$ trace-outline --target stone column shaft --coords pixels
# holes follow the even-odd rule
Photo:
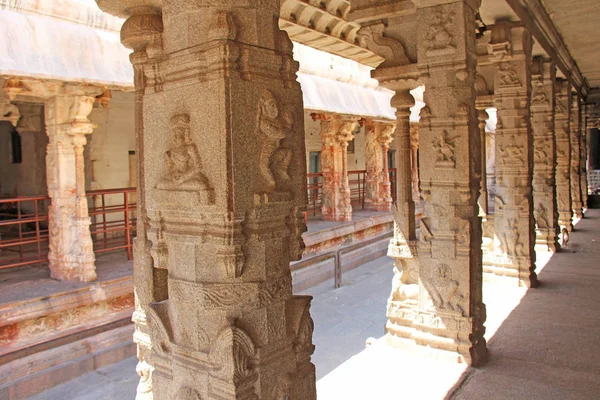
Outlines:
[[[475,365],[482,363],[487,356],[484,334],[485,307],[482,302],[482,258],[481,247],[482,235],[477,203],[480,187],[481,161],[481,146],[475,106],[475,83],[476,61],[474,23],[478,1],[440,1],[420,0],[414,2],[417,8],[418,44],[418,68],[425,86],[424,100],[427,105],[421,112],[419,136],[419,164],[422,194],[425,204],[418,247],[420,284],[417,311],[412,317],[412,325],[405,327],[403,335],[394,339],[400,346],[411,342],[458,355],[468,364]]]
[[[546,251],[555,252],[559,250],[558,235],[560,230],[558,222],[558,210],[556,196],[556,145],[554,117],[555,113],[555,82],[556,68],[555,64],[540,57],[536,57],[533,62],[531,116],[534,146],[533,161],[534,212],[536,224],[536,251]]]
[[[122,42],[134,51],[130,58],[135,66],[137,138],[141,228],[136,245],[135,289],[136,293],[136,340],[140,357],[138,399],[198,399],[239,400],[288,398],[296,400],[316,398],[314,366],[311,362],[313,324],[309,311],[311,296],[293,296],[289,261],[300,259],[303,251],[302,233],[306,230],[302,215],[306,205],[306,173],[302,97],[296,74],[298,66],[293,60],[291,41],[278,27],[279,2],[252,2],[243,5],[171,0],[162,9],[142,5],[136,0],[106,0],[98,2],[105,11],[129,16],[121,31]]]
[[[535,225],[533,216],[532,180],[533,166],[532,151],[533,143],[530,119],[531,86],[531,62],[532,40],[530,33],[523,28],[509,23],[498,23],[493,26],[491,47],[493,56],[497,56],[499,60],[495,67],[494,82],[495,105],[498,113],[498,121],[495,138],[496,152],[496,192],[494,224],[495,242],[490,266],[486,266],[483,270],[495,275],[517,280],[518,284],[529,287],[537,285],[537,277],[535,271]]]
[[[485,129],[488,117],[486,110],[487,106],[477,103],[478,119],[481,145],[481,191],[478,203],[481,210],[481,215],[484,219],[488,215],[489,211],[488,204],[487,175],[486,171],[487,169],[487,157],[486,134]]]
[[[83,147],[86,143],[85,135],[92,133],[94,126],[87,118],[93,107],[95,97],[66,92],[50,96],[45,103],[45,115],[46,129],[49,139],[47,150],[46,163],[48,192],[51,201],[48,212],[49,218],[49,267],[53,278],[61,280],[91,281],[96,280],[95,259],[89,226],[91,222],[88,213],[88,206],[85,194],[85,182],[83,152]]]
[[[392,200],[390,191],[389,172],[387,161],[387,156],[389,148],[389,144],[392,140],[393,133],[395,129],[395,124],[379,122],[368,121],[366,127],[366,181],[365,208],[369,210],[380,211],[391,211],[392,207]]]
[[[571,185],[571,192],[573,213],[574,217],[579,219],[583,218],[583,205],[582,201],[581,172],[581,119],[580,100],[578,95],[573,91],[572,98],[570,134],[571,150],[571,175],[570,179]]]
[[[391,292],[388,302],[386,315],[388,319],[386,330],[391,337],[410,338],[413,324],[417,316],[419,285],[419,278],[415,221],[415,204],[413,200],[412,169],[410,108],[415,102],[408,90],[397,90],[391,102],[392,106],[396,108],[396,135],[397,145],[396,160],[397,204],[394,213],[394,236],[390,241],[388,249],[388,256],[394,259],[394,275]]]
[[[421,203],[420,185],[419,170],[419,158],[418,154],[419,142],[419,123],[411,122],[410,125],[410,161],[412,177],[411,179],[412,183],[412,195],[415,205]]]
[[[321,120],[321,139],[322,143],[321,162],[323,177],[322,210],[322,219],[333,221],[352,221],[352,210],[347,164],[347,150],[348,144],[353,138],[353,132],[358,123],[358,118],[348,118],[344,119],[337,116],[317,115],[313,117]]]
[[[555,106],[556,104],[555,115],[556,149],[557,151],[556,181],[557,199],[559,215],[559,223],[561,231],[565,229],[570,232],[573,228],[572,220],[573,214],[571,184],[570,185],[571,175],[571,166],[570,118],[572,101],[570,87],[567,81],[561,79],[557,79]]]

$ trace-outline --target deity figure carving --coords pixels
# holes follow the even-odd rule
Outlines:
[[[522,147],[516,144],[516,140],[515,136],[511,136],[508,146],[501,145],[499,148],[500,157],[503,165],[510,164],[514,162],[518,162],[521,164],[525,164],[524,157],[524,151]]]
[[[536,210],[536,222],[538,227],[541,228],[548,228],[549,226],[548,218],[547,213],[547,208],[540,202],[537,209]]]
[[[202,171],[202,165],[201,160],[197,146],[192,140],[190,136],[190,118],[189,114],[177,114],[172,117],[170,122],[172,135],[172,147],[165,152],[168,172],[160,179],[156,185],[157,189],[181,191],[212,191],[208,180]]]
[[[280,112],[277,101],[271,91],[265,90],[262,94],[259,100],[258,113],[258,130],[262,135],[263,144],[259,157],[259,164],[260,172],[264,182],[263,187],[263,192],[273,192],[277,190],[285,190],[290,181],[289,168],[292,156],[292,151],[288,148],[282,147],[281,143],[286,137],[286,132],[290,130],[294,124],[294,118],[291,110],[284,110]]]
[[[519,242],[520,234],[517,225],[517,221],[514,219],[508,219],[506,228],[504,233],[501,237],[501,245],[507,256],[514,257],[523,256],[522,247],[523,249],[523,244]]]
[[[436,167],[449,167],[454,168],[456,163],[455,154],[456,141],[458,138],[458,136],[450,138],[448,133],[449,132],[445,131],[434,139],[432,143],[437,152],[436,161]]]
[[[436,53],[440,51],[446,51],[450,50],[452,51],[456,49],[456,41],[452,32],[454,25],[455,14],[452,12],[448,13],[441,10],[437,10],[434,15],[429,31],[427,34],[425,42],[428,49],[429,49],[428,53]]]

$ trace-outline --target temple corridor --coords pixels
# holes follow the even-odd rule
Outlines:
[[[350,399],[546,399],[597,399],[600,392],[600,367],[597,362],[600,352],[600,317],[595,312],[600,306],[600,294],[597,289],[600,284],[600,209],[591,209],[576,225],[568,244],[562,251],[553,255],[544,267],[538,266],[540,286],[533,289],[520,288],[484,283],[483,290],[488,316],[485,335],[490,353],[489,361],[484,367],[476,369],[461,364],[418,357],[405,350],[371,347],[362,352],[367,338],[383,336],[385,319],[382,313],[390,291],[391,259],[383,256],[344,275],[344,286],[334,290],[331,280],[301,293],[313,295],[312,314],[315,323],[314,340],[316,350],[313,356],[317,375],[317,392],[319,400]],[[134,399],[137,380],[134,370],[136,359],[130,358],[118,364],[94,372],[35,396],[30,400],[47,400],[74,398],[82,400]]]

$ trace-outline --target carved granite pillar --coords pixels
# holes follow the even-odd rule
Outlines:
[[[418,308],[412,320],[412,326],[406,326],[401,334],[391,338],[400,346],[412,343],[457,354],[466,362],[476,366],[484,361],[487,354],[484,333],[485,307],[482,302],[482,258],[481,247],[482,235],[477,203],[480,188],[481,156],[480,142],[475,105],[475,13],[480,5],[480,1],[443,1],[419,0],[414,2],[417,8],[418,44],[418,69],[426,88],[424,100],[428,107],[421,110],[421,122],[419,134],[419,162],[422,194],[425,203],[418,248],[420,287],[418,293]]]
[[[410,122],[410,160],[411,170],[412,194],[413,200],[416,204],[420,204],[421,200],[419,177],[419,158],[418,154],[419,144],[419,123],[415,122]]]
[[[570,185],[571,174],[570,159],[571,153],[570,130],[570,111],[572,103],[570,85],[565,79],[556,79],[555,115],[555,128],[557,159],[556,168],[556,181],[557,199],[559,215],[559,223],[561,231],[565,229],[572,232],[573,226],[572,222],[573,214],[571,184]]]
[[[394,338],[410,338],[414,329],[413,325],[418,316],[419,296],[419,277],[415,220],[415,207],[412,180],[413,176],[411,134],[410,109],[414,104],[414,99],[408,90],[397,90],[391,102],[392,107],[396,107],[396,129],[397,149],[396,156],[397,206],[394,212],[394,236],[390,241],[388,249],[388,256],[394,259],[394,275],[391,292],[388,302],[386,315],[388,319],[386,330],[393,343]]]
[[[135,51],[131,57],[136,73],[136,130],[138,138],[141,208],[143,231],[136,244],[136,318],[136,337],[140,351],[138,399],[315,399],[315,366],[311,363],[313,323],[309,312],[310,296],[292,296],[289,262],[300,258],[304,249],[301,235],[305,230],[302,213],[306,205],[306,174],[302,99],[290,39],[277,28],[278,2],[252,2],[244,5],[220,4],[210,1],[170,0],[162,9],[138,6],[139,1],[107,0],[98,3],[106,11],[129,17],[122,29],[122,42]]]
[[[388,158],[389,145],[393,139],[393,135],[395,128],[395,123],[389,123],[368,121],[366,127],[366,173],[365,208],[369,210],[380,211],[391,211],[392,207],[391,186],[389,178],[389,171],[387,162]]]
[[[358,123],[358,118],[345,118],[321,114],[312,117],[321,120],[321,140],[322,144],[321,161],[321,167],[323,175],[322,214],[322,220],[339,221],[352,221],[352,209],[347,165],[347,151],[348,143],[354,138],[353,133]]]
[[[533,135],[533,189],[534,213],[536,225],[536,251],[546,251],[555,252],[559,250],[558,235],[560,230],[558,222],[558,210],[556,196],[556,146],[554,117],[555,113],[555,86],[556,66],[548,59],[537,57],[533,59],[532,68],[531,120]]]
[[[581,124],[580,100],[578,95],[574,92],[572,94],[572,99],[570,131],[571,153],[571,175],[570,179],[573,214],[575,218],[583,219],[583,210],[581,180]]]
[[[48,213],[49,221],[49,267],[52,277],[60,280],[91,281],[96,280],[95,259],[89,226],[91,222],[88,212],[88,205],[85,193],[85,183],[83,149],[86,142],[85,136],[92,133],[94,126],[87,118],[93,107],[95,97],[83,94],[78,90],[58,88],[55,93],[50,94],[45,101],[45,115],[46,131],[49,138],[46,159],[46,168],[48,191],[50,202]]]
[[[520,285],[535,286],[537,282],[535,270],[535,224],[533,216],[532,180],[533,166],[532,150],[533,143],[530,119],[531,86],[531,59],[532,41],[531,34],[521,27],[508,23],[499,23],[494,25],[490,44],[491,54],[499,60],[495,66],[494,83],[495,104],[498,114],[498,122],[496,132],[496,169],[495,232],[494,252],[491,261],[492,266],[486,266],[484,270],[499,276],[516,279]]]

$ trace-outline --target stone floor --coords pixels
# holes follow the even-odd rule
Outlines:
[[[363,351],[365,340],[370,337],[379,337],[383,334],[385,305],[390,287],[391,271],[390,260],[384,257],[344,274],[344,286],[336,291],[330,281],[303,292],[315,296],[312,312],[315,323],[314,341],[316,346],[314,360],[317,370],[319,400],[438,399],[474,400],[479,399],[542,399],[547,400],[600,399],[600,312],[600,219],[600,210],[590,210],[586,218],[579,222],[566,250],[551,257],[539,273],[541,287],[529,290],[485,283],[484,290],[488,313],[486,336],[490,352],[490,361],[484,368],[470,369],[464,365],[426,359],[406,351],[384,348],[379,341]],[[85,376],[31,398],[35,400],[69,399],[92,400],[133,400],[137,381],[134,371],[136,359],[129,359]]]
[[[349,224],[349,222],[343,222],[325,221],[321,219],[320,215],[315,216],[309,215],[307,218],[307,232],[310,233],[316,232],[340,226]],[[389,212],[384,212],[361,210],[354,210],[352,217],[352,222],[356,222],[362,219],[366,219],[371,218],[377,216],[389,214]]]

